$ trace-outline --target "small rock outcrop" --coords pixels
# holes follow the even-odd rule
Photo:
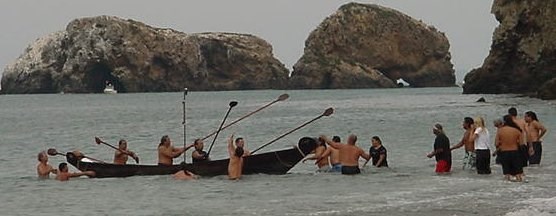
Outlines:
[[[492,8],[492,12],[500,23],[494,33],[490,52],[481,67],[473,70],[465,76],[464,93],[507,93],[532,94],[544,99],[556,99],[556,12],[556,0],[539,1],[533,0],[495,0]]]
[[[186,34],[170,29],[155,28],[136,21],[107,16],[77,19],[69,23],[65,31],[57,32],[39,39],[29,46],[21,56],[12,64],[6,67],[2,79],[2,93],[54,93],[61,92],[84,93],[101,93],[107,81],[111,82],[119,92],[146,92],[179,91],[186,87],[192,90],[233,90],[282,88],[286,87],[289,72],[282,63],[273,57],[271,44],[253,35],[229,33],[210,33]]]
[[[290,79],[292,88],[384,88],[397,87],[396,79],[403,79],[413,87],[432,87],[455,86],[455,77],[449,49],[449,43],[445,35],[434,28],[395,10],[370,4],[349,3],[340,7],[337,12],[325,19],[309,36],[305,43],[305,48],[303,56],[294,66],[294,70]]]

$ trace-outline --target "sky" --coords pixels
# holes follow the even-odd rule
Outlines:
[[[157,1],[151,0],[95,0],[91,1],[77,0],[2,0],[0,10],[0,72],[21,55],[26,47],[39,37],[64,29],[69,22],[76,18],[103,15],[109,15],[132,19],[143,22],[152,26],[170,28],[187,33],[208,32],[229,32],[248,33],[261,37],[273,45],[274,55],[290,69],[303,53],[304,43],[310,32],[316,28],[325,18],[333,13],[342,5],[352,1],[338,0],[170,0]],[[457,80],[461,82],[465,73],[482,64],[490,49],[492,34],[498,23],[490,12],[492,0],[363,0],[357,2],[377,4],[395,9],[435,27],[439,30],[446,33],[451,45],[452,62],[456,71]]]

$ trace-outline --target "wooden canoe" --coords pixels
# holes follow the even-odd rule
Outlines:
[[[227,171],[229,159],[214,160],[189,164],[178,164],[169,166],[159,165],[143,165],[131,164],[121,165],[108,163],[88,162],[82,160],[73,153],[69,152],[66,155],[67,162],[82,171],[94,171],[97,178],[122,177],[149,175],[164,175],[173,174],[184,168],[200,176],[210,176],[227,175]],[[308,154],[316,148],[316,142],[314,138],[305,137],[300,139],[298,145],[288,149],[247,156],[244,159],[243,175],[253,174],[271,174],[280,175],[285,174],[298,163]]]

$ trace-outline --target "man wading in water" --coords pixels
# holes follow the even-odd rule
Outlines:
[[[329,139],[323,135],[320,136],[323,140],[333,148],[339,149],[340,161],[342,166],[341,170],[342,174],[350,175],[359,174],[360,172],[358,160],[361,157],[367,160],[370,160],[370,155],[360,148],[356,146],[357,136],[352,134],[348,137],[347,144],[343,144],[335,142]]]
[[[427,155],[428,158],[432,158],[434,156],[437,162],[435,172],[438,174],[445,174],[450,172],[452,162],[449,138],[444,133],[442,125],[436,123],[433,127],[433,132],[436,136],[432,152]]]
[[[465,129],[465,131],[461,141],[457,144],[451,147],[450,150],[454,150],[464,146],[465,150],[465,155],[463,159],[463,169],[474,169],[476,165],[476,155],[474,149],[474,143],[470,138],[471,134],[475,133],[472,127],[474,123],[474,120],[470,117],[465,117],[463,123],[463,129]]]
[[[547,130],[538,120],[536,113],[531,111],[525,112],[525,120],[527,124],[526,127],[527,141],[529,145],[533,150],[529,160],[530,165],[539,165],[541,161],[542,149],[542,143],[541,138],[546,134]]]

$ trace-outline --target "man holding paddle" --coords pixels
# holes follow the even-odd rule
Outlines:
[[[340,162],[342,166],[341,171],[342,174],[349,175],[359,174],[360,172],[358,159],[359,160],[360,156],[368,161],[370,160],[370,155],[360,148],[356,146],[357,136],[352,134],[348,137],[347,144],[343,144],[335,142],[323,135],[320,136],[324,141],[332,147],[339,150]]]
[[[128,159],[128,156],[130,156],[136,160],[137,161],[139,161],[138,156],[133,152],[128,150],[127,147],[127,141],[123,139],[121,139],[118,143],[118,148],[115,152],[114,157],[114,164],[126,164]]]
[[[167,166],[173,165],[173,158],[177,158],[178,157],[190,148],[191,148],[195,145],[192,144],[183,148],[178,148],[171,145],[171,141],[168,135],[164,135],[161,139],[161,141],[159,145],[158,146],[158,164],[161,165],[169,165]]]

